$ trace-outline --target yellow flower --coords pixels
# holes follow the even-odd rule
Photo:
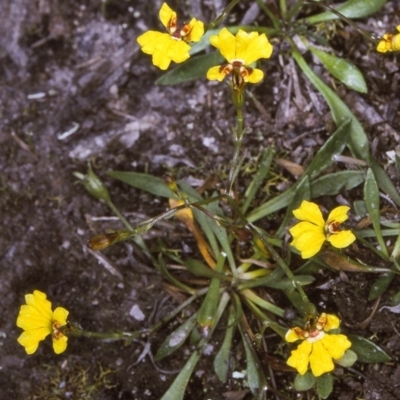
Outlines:
[[[261,58],[268,58],[271,56],[273,49],[265,34],[260,35],[256,32],[247,33],[240,29],[234,37],[225,27],[216,35],[210,37],[210,43],[219,50],[228,62],[228,64],[226,64],[210,68],[207,73],[207,79],[222,81],[228,75],[232,73],[233,88],[237,89],[241,87],[246,83],[256,83],[261,81],[265,74],[259,69],[254,69],[248,66]]]
[[[387,52],[400,51],[400,33],[395,34],[384,34],[382,38],[378,44],[377,49],[378,52],[386,53]],[[399,24],[396,28],[398,32],[400,32],[400,26]]]
[[[169,33],[163,33],[155,31],[149,31],[136,38],[143,52],[152,56],[152,63],[161,69],[166,70],[169,66],[171,61],[178,63],[182,63],[190,57],[189,52],[191,48],[187,42],[198,42],[204,34],[204,26],[203,22],[199,21],[194,18],[188,23],[179,28],[177,22],[177,14],[164,2],[159,13],[160,20]]]
[[[40,341],[50,334],[52,334],[53,348],[56,354],[64,352],[67,346],[67,342],[68,338],[58,328],[67,324],[66,320],[69,313],[66,309],[59,307],[52,311],[51,304],[46,298],[46,294],[36,290],[31,294],[25,295],[26,305],[21,306],[17,321],[17,326],[25,330],[17,340],[21,345],[25,347],[27,354],[33,354],[37,349]]]
[[[348,219],[347,213],[350,207],[342,206],[337,207],[331,211],[326,222],[325,222],[320,209],[315,203],[309,202],[304,200],[299,208],[293,211],[294,216],[301,221],[288,230],[293,237],[292,245],[301,252],[302,259],[309,258],[318,253],[325,241],[330,242],[335,248],[343,248],[349,246],[356,239],[353,233],[349,230],[339,230],[339,226]]]
[[[298,327],[293,328],[288,331],[285,338],[287,342],[294,342],[298,340],[304,340],[296,349],[291,352],[291,357],[287,360],[287,364],[297,370],[299,374],[304,375],[310,366],[312,374],[316,377],[328,372],[334,370],[334,364],[332,360],[337,360],[342,358],[347,349],[351,348],[351,343],[344,334],[328,334],[327,332],[333,329],[337,329],[341,323],[336,316],[323,313],[316,321],[313,321],[307,325],[305,330]]]

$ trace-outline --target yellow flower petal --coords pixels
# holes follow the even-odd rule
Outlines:
[[[38,329],[33,329],[25,331],[18,337],[17,341],[24,347],[28,355],[33,354],[37,349],[40,341],[44,340],[51,332],[46,328],[36,328]]]
[[[53,349],[56,354],[59,354],[65,351],[67,346],[68,337],[64,335],[63,335],[59,338],[53,337]]]
[[[285,340],[290,343],[294,342],[298,340],[303,339],[303,337],[302,337],[296,332],[295,327],[294,329],[290,329],[286,334],[285,336]]]
[[[190,30],[187,41],[193,42],[197,42],[201,39],[204,34],[204,23],[194,18],[192,18],[192,19],[188,25]]]
[[[219,49],[224,58],[230,62],[236,58],[236,40],[234,36],[224,27],[218,34],[210,37],[210,42],[215,48]]]
[[[187,60],[190,56],[189,52],[190,50],[190,46],[186,43],[180,40],[176,40],[172,38],[171,39],[168,44],[168,46],[166,50],[166,56],[176,63],[181,63]]]
[[[70,312],[65,309],[61,307],[57,307],[54,311],[53,314],[53,318],[52,316],[53,321],[54,321],[58,322],[60,326],[66,325],[67,323],[67,318],[69,313]]]
[[[142,51],[147,54],[153,54],[155,50],[161,46],[164,48],[171,38],[168,33],[163,33],[155,31],[148,31],[138,37],[137,41],[141,47]]]
[[[330,357],[336,360],[341,358],[344,354],[346,350],[347,350],[351,347],[351,343],[345,335],[339,334],[331,334],[333,335],[326,334],[321,340],[322,343],[328,353],[329,353]]]
[[[166,70],[172,61],[180,63],[188,59],[189,57],[190,46],[186,43],[179,39],[172,38],[169,34],[153,31],[149,31],[138,37],[137,41],[140,45],[144,53],[152,55],[152,63],[156,66],[163,70]]]
[[[344,230],[346,231],[340,231],[340,232],[329,235],[327,239],[334,247],[339,248],[343,248],[347,247],[356,240],[356,238],[354,234],[349,230]]]
[[[250,75],[246,78],[244,80],[249,83],[257,83],[261,81],[263,79],[264,75],[263,71],[259,69],[253,69]]]
[[[320,209],[315,203],[310,202],[303,200],[299,209],[293,210],[293,213],[296,218],[303,221],[307,221],[312,223],[322,228],[326,227],[325,226],[325,222]]]
[[[252,32],[249,34],[240,30],[239,31],[236,37],[237,43],[236,58],[244,60],[245,65],[249,65],[261,58],[268,58],[271,56],[273,49],[265,34],[260,35],[256,32]]]
[[[324,331],[327,332],[331,330],[339,328],[340,324],[340,321],[338,317],[334,315],[322,313],[321,316],[325,316],[326,318],[326,322],[324,327]]]
[[[348,219],[348,215],[347,213],[350,208],[351,207],[344,206],[340,206],[335,208],[330,212],[326,224],[328,225],[333,222],[336,222],[340,224],[347,220]]]
[[[309,357],[309,359],[311,370],[314,376],[317,377],[327,372],[334,370],[334,364],[330,355],[323,343],[325,337],[330,335],[325,335],[323,339],[320,340],[313,343],[312,347],[312,351]]]
[[[381,40],[378,44],[376,49],[378,52],[385,53],[391,50],[391,43],[386,40]]]
[[[215,80],[222,81],[226,76],[222,67],[220,66],[216,66],[211,68],[207,71],[207,79],[210,80]]]
[[[297,349],[291,352],[291,355],[287,361],[287,364],[297,370],[299,374],[304,375],[307,371],[309,362],[309,358],[313,345],[306,340],[299,345]]]
[[[171,19],[175,19],[177,18],[177,14],[165,3],[163,3],[161,8],[159,12],[159,17],[164,27],[168,30]]]
[[[293,237],[292,245],[301,252],[302,258],[309,258],[313,256],[318,253],[322,246],[326,238],[321,227],[315,225],[309,222],[301,222],[289,229],[289,231]]]

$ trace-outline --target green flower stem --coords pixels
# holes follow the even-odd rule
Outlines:
[[[300,10],[303,6],[304,5],[304,1],[298,1],[287,13],[286,17],[286,21],[290,22]]]
[[[260,8],[269,18],[271,21],[275,29],[280,30],[281,29],[279,20],[264,2],[263,0],[256,0],[256,1]]]
[[[231,11],[236,5],[239,1],[240,0],[232,0],[225,8],[221,14],[213,21],[206,26],[205,27],[205,32],[209,31],[208,30],[212,29],[221,23],[228,15]]]
[[[226,193],[230,196],[233,186],[234,182],[238,174],[240,167],[240,153],[244,135],[244,119],[243,115],[244,93],[244,87],[237,89],[232,89],[232,98],[236,109],[237,123],[234,138],[234,142],[235,148],[228,179],[227,189]]]
[[[359,26],[353,21],[345,16],[341,13],[335,9],[327,5],[321,3],[321,2],[310,0],[304,0],[305,5],[306,4],[310,4],[322,7],[323,8],[335,15],[340,19],[344,21],[351,26],[356,30],[368,40],[375,42],[378,42],[381,38],[372,33],[366,31]]]
[[[287,5],[286,0],[281,0],[279,1],[280,7],[282,18],[286,20],[287,16]]]
[[[193,295],[177,307],[165,317],[163,319],[146,330],[129,332],[108,332],[110,333],[86,331],[78,324],[74,323],[70,323],[57,329],[67,336],[94,338],[101,339],[124,340],[129,342],[133,339],[141,337],[144,335],[150,335],[154,333],[178,314],[185,308],[198,298],[204,295],[208,291],[208,287],[199,290]]]

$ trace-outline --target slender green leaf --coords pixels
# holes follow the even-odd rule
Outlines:
[[[225,274],[217,272],[213,270],[202,262],[196,259],[188,259],[185,263],[185,265],[189,272],[193,274],[198,277],[215,278],[221,279],[223,280],[228,278]]]
[[[209,289],[202,303],[198,312],[197,318],[197,322],[201,330],[204,337],[209,337],[215,325],[217,317],[217,311],[219,302],[220,294],[220,278],[213,278],[210,284]],[[218,259],[215,271],[218,272],[222,272],[224,266],[225,260],[225,256],[221,254]]]
[[[318,57],[328,70],[333,76],[344,84],[351,89],[361,93],[367,93],[367,86],[364,78],[362,74],[358,68],[353,64],[343,58],[332,55],[325,52],[312,47],[309,49]]]
[[[258,358],[256,353],[253,348],[249,343],[247,337],[243,331],[240,325],[239,325],[242,341],[245,351],[246,355],[247,369],[247,376],[248,384],[250,389],[253,394],[257,394],[265,385],[266,381]]]
[[[316,387],[318,395],[323,399],[326,399],[331,393],[333,389],[333,379],[331,374],[327,373],[317,378],[317,382]]]
[[[197,364],[201,356],[201,351],[194,351],[184,366],[181,371],[175,379],[173,383],[160,400],[183,400],[185,393],[186,387],[193,372],[193,371]]]
[[[142,173],[133,172],[115,171],[110,171],[106,173],[112,177],[116,179],[120,180],[134,187],[145,191],[158,196],[170,198],[176,198],[173,192],[168,188],[163,179],[148,174]]]
[[[172,69],[157,79],[155,83],[159,85],[174,85],[198,79],[205,78],[208,70],[212,67],[221,64],[224,60],[223,56],[217,51],[191,58],[185,62]]]
[[[379,165],[377,161],[370,156],[370,167],[373,171],[377,183],[378,182],[379,186],[385,193],[389,195],[392,200],[396,203],[396,205],[400,207],[400,197],[399,193],[391,180],[381,165]]]
[[[346,146],[348,140],[350,135],[352,126],[351,125],[350,120],[344,120],[340,125],[337,130],[333,133],[315,155],[310,164],[305,171],[304,174],[309,176],[311,180],[315,178],[321,174],[324,170],[332,165],[334,161],[334,156],[341,154]]]
[[[350,190],[359,185],[364,181],[365,175],[363,171],[353,171],[349,170],[347,171],[341,171],[330,174],[325,175],[311,182],[311,198],[316,198],[327,195],[332,196],[336,195],[345,190]]]
[[[293,217],[293,210],[299,207],[303,200],[310,200],[311,193],[310,188],[310,182],[309,178],[306,174],[303,179],[302,178],[296,188],[294,195],[288,206],[284,217],[281,224],[276,233],[276,237],[281,238],[284,234],[287,228],[289,222]]]
[[[269,171],[272,160],[273,154],[274,153],[272,147],[268,147],[268,148],[264,150],[262,154],[260,163],[256,172],[252,180],[245,193],[246,200],[241,209],[242,213],[245,214],[263,182]]]
[[[166,267],[165,263],[162,257],[161,253],[158,258],[158,268],[161,274],[176,287],[180,288],[188,293],[190,293],[194,294],[195,290],[189,287],[183,283],[181,282],[172,275]]]
[[[349,0],[334,8],[346,17],[351,19],[354,18],[363,18],[368,16],[374,13],[380,9],[386,4],[387,0]],[[338,16],[328,11],[314,16],[306,18],[306,21],[312,24],[331,20],[338,19]]]
[[[208,338],[203,337],[200,341],[197,348],[191,355],[187,362],[170,387],[160,400],[183,400],[185,393],[186,387],[189,381],[190,377],[206,346],[208,342]],[[223,313],[229,300],[229,296],[225,292],[221,297],[221,299],[216,314],[215,324],[211,330],[210,337],[217,324]],[[193,328],[192,332],[195,330]]]
[[[293,280],[292,282],[289,278],[288,278],[284,278],[278,282],[276,282],[268,284],[263,284],[267,287],[276,288],[274,289],[289,290],[294,288]],[[296,275],[295,278],[296,283],[302,286],[308,285],[314,282],[315,280],[314,276],[308,275]]]
[[[292,52],[292,54],[299,66],[311,82],[321,93],[325,99],[332,113],[334,121],[339,125],[344,121],[350,119],[351,121],[351,134],[349,140],[349,147],[355,157],[365,160],[368,160],[370,155],[369,150],[369,143],[364,130],[360,123],[344,102],[315,74],[298,51],[295,48]]]
[[[229,307],[228,326],[225,332],[225,336],[221,347],[216,356],[214,360],[214,370],[219,380],[224,383],[227,381],[228,374],[229,368],[229,359],[231,354],[231,350],[233,335],[235,328],[234,324],[235,318],[235,310],[233,306]]]
[[[376,181],[372,170],[368,169],[364,187],[364,198],[369,215],[371,219],[378,243],[381,248],[382,253],[387,257],[388,253],[381,231],[380,222],[380,207],[379,192],[378,185]]]
[[[156,354],[154,358],[156,362],[164,358],[168,356],[181,347],[184,343],[196,324],[197,314],[196,312],[174,331],[168,336],[158,349]]]
[[[349,121],[345,120],[320,149],[314,157],[312,161],[304,173],[304,176],[308,176],[311,180],[316,178],[320,174],[327,168],[333,164],[333,156],[341,153],[345,147],[349,136],[351,127]],[[249,222],[253,222],[283,208],[288,206],[292,200],[302,180],[300,180],[290,188],[283,193],[270,200],[253,210],[247,217]]]
[[[390,361],[391,357],[384,352],[381,348],[374,343],[367,339],[356,335],[346,335],[352,344],[351,349],[353,351],[357,354],[358,361],[366,363],[381,363]]]
[[[387,289],[390,284],[393,280],[396,275],[396,274],[392,272],[389,272],[382,274],[382,276],[375,281],[370,290],[369,293],[368,299],[370,300],[374,300],[381,296]]]

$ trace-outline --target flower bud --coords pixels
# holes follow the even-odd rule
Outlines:
[[[87,191],[94,197],[99,200],[103,200],[107,203],[111,202],[110,196],[108,191],[100,179],[93,171],[90,163],[88,163],[88,171],[87,175],[82,174],[78,172],[74,172],[74,174],[77,178],[81,180]]]
[[[109,247],[116,243],[127,239],[132,236],[132,232],[124,231],[115,232],[104,234],[99,235],[92,238],[88,241],[87,245],[90,249],[95,250],[102,250]]]

